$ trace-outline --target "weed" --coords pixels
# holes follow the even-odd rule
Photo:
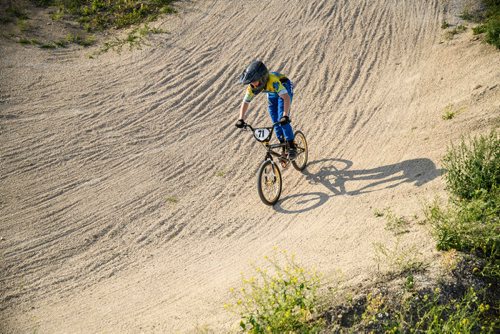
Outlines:
[[[127,36],[123,39],[117,38],[111,41],[105,42],[103,46],[95,53],[88,56],[93,59],[93,58],[110,50],[113,50],[120,54],[124,46],[128,45],[130,50],[136,48],[140,49],[143,44],[145,44],[145,37],[150,34],[154,34],[165,33],[166,31],[156,28],[150,28],[147,24],[142,27],[138,27],[129,32]]]
[[[51,19],[55,21],[57,21],[61,20],[64,16],[64,11],[62,7],[59,7],[58,10],[57,10],[51,14]]]
[[[40,45],[43,44],[36,39],[31,38],[21,37],[18,42],[19,43],[23,45]]]
[[[232,302],[225,305],[225,308],[241,316],[240,327],[244,332],[255,333],[317,333],[323,328],[323,321],[316,320],[317,308],[317,293],[320,283],[319,275],[313,271],[306,270],[295,262],[295,258],[282,251],[279,255],[276,251],[271,258],[265,257],[269,269],[263,269],[259,267],[254,267],[257,276],[242,279],[242,287],[238,289],[231,289]]]
[[[31,28],[30,24],[24,19],[19,19],[17,22],[17,26],[20,32],[26,32],[30,30]]]
[[[225,177],[226,173],[225,171],[217,171],[215,175],[218,177]]]
[[[500,49],[500,10],[499,8],[499,13],[495,16],[490,17],[486,24],[486,42],[495,46],[499,49]]]
[[[446,251],[442,253],[441,262],[441,264],[445,272],[451,273],[453,271],[457,268],[459,260],[457,250],[453,249],[448,250],[450,251]]]
[[[175,196],[170,196],[166,198],[166,201],[169,203],[175,204],[179,202],[179,199]]]
[[[374,211],[374,215],[376,218],[383,217],[384,215],[384,210],[376,209]]]
[[[363,321],[368,321],[366,320],[377,322],[377,315],[382,314],[385,310],[386,298],[380,293],[374,293],[376,294],[369,293],[367,296],[367,303],[365,311],[362,316]]]
[[[467,27],[463,25],[459,25],[454,28],[450,30],[446,31],[445,37],[447,40],[451,40],[456,35],[466,31],[467,29]]]
[[[60,8],[55,17],[60,17],[66,13],[76,17],[85,30],[90,31],[97,31],[109,28],[123,28],[138,24],[155,20],[161,14],[168,14],[175,13],[175,9],[171,6],[174,0],[152,0],[148,1],[138,0],[62,0],[56,1],[42,0],[46,5],[59,4]]]
[[[444,207],[437,201],[427,206],[425,213],[426,219],[431,225],[438,249],[443,250],[455,249],[460,251],[469,252],[485,259],[485,263],[480,273],[486,277],[500,278],[500,264],[498,260],[500,245],[500,189],[499,185],[500,177],[500,139],[495,129],[489,135],[471,138],[467,141],[463,138],[458,146],[452,146],[443,159],[443,164],[447,171],[445,177],[447,188],[451,193],[452,197],[448,205]]]
[[[40,45],[40,48],[45,49],[53,49],[57,48],[57,45],[56,44],[52,42],[47,42],[49,43],[44,43]]]
[[[69,43],[73,43],[86,47],[93,45],[95,42],[95,37],[93,36],[89,36],[83,37],[69,33],[66,37],[66,41]]]
[[[448,104],[450,105],[446,106],[443,112],[442,117],[443,120],[450,120],[454,118],[457,112],[453,111],[453,106],[452,104]]]
[[[441,27],[441,29],[446,29],[450,27],[450,25],[447,21],[443,21]]]
[[[29,17],[26,12],[18,7],[14,6],[10,5],[12,6],[7,7],[6,12],[7,14],[20,20],[25,20],[29,19]]]
[[[473,20],[474,16],[471,12],[470,9],[467,8],[463,10],[463,11],[459,16],[461,19],[466,20],[468,21]]]
[[[425,269],[425,264],[421,257],[422,257],[416,246],[410,246],[402,244],[400,238],[397,238],[394,247],[390,248],[381,243],[374,243],[374,247],[375,259],[379,267],[382,265],[386,265],[391,273],[398,275],[408,273],[415,273]]]
[[[65,40],[57,40],[59,41],[55,41],[54,44],[58,47],[62,48],[67,47],[68,42]]]
[[[484,11],[481,15],[480,25],[473,29],[473,34],[480,34],[485,33],[485,41],[499,49],[500,49],[500,1],[496,0],[483,0]]]
[[[447,171],[445,178],[448,190],[455,196],[459,198],[468,200],[472,199],[476,196],[476,192],[483,189],[489,192],[493,190],[493,187],[498,185],[500,181],[500,138],[494,129],[488,136],[483,136],[471,138],[467,141],[462,137],[461,142],[456,146],[452,144],[447,153],[443,159],[443,165]]]
[[[483,195],[470,201],[451,201],[447,207],[442,207],[439,203],[435,202],[427,207],[426,214],[427,220],[430,224],[439,250],[449,250],[453,249],[473,253],[487,260],[481,274],[487,276],[500,277],[500,265],[498,262],[500,243],[500,191],[496,191],[494,195],[483,192]]]
[[[477,35],[485,33],[487,30],[487,29],[486,25],[482,24],[477,26],[476,26],[472,28],[473,34],[473,35]]]
[[[474,289],[470,288],[459,300],[449,302],[444,304],[440,302],[440,290],[436,289],[433,294],[424,296],[423,302],[419,306],[421,315],[415,325],[415,332],[436,333],[495,333],[496,320],[488,321],[485,314],[491,307],[487,304],[480,303],[477,293]]]
[[[386,209],[385,212],[386,220],[386,224],[385,229],[394,233],[394,235],[398,235],[402,234],[410,232],[409,231],[409,222],[406,218],[399,216],[399,217],[394,214],[391,209]]]
[[[415,283],[413,273],[410,272],[407,277],[405,281],[404,287],[406,291],[412,291],[415,287]]]

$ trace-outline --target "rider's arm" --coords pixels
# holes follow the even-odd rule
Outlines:
[[[243,101],[240,108],[239,119],[245,120],[244,119],[244,118],[249,106],[249,103],[245,101]]]

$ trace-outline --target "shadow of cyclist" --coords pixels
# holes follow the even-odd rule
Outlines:
[[[309,163],[307,169],[304,173],[308,181],[312,184],[322,184],[334,195],[356,195],[396,187],[404,183],[413,183],[418,187],[434,179],[442,174],[443,169],[437,169],[434,163],[430,160],[425,158],[408,160],[397,163],[369,169],[351,170],[353,164],[350,160],[336,159],[327,159],[317,160]],[[315,173],[308,172],[317,164],[319,167],[319,171]],[[346,184],[350,185],[351,190],[346,190]]]
[[[404,183],[414,183],[415,186],[419,187],[441,175],[442,175],[443,169],[437,169],[434,163],[430,160],[425,158],[413,159],[397,163],[369,169],[350,170],[353,164],[352,161],[341,159],[323,159],[310,162],[303,173],[310,184],[320,184],[327,188],[329,193],[316,192],[291,195],[284,198],[275,205],[275,210],[284,213],[299,213],[309,211],[327,202],[329,198],[339,195],[348,195],[352,196],[396,187]],[[315,170],[320,169],[312,174],[311,170]],[[347,191],[347,185],[351,190]],[[290,205],[293,201],[294,205]]]

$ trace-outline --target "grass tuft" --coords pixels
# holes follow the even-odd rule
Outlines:
[[[417,247],[408,245],[402,242],[400,238],[397,238],[394,247],[389,247],[381,243],[373,243],[375,257],[378,267],[387,267],[390,274],[401,275],[409,273],[416,273],[425,269],[426,265],[422,258],[422,254],[419,252]]]
[[[451,105],[446,106],[443,112],[442,117],[443,120],[450,120],[454,118],[456,114],[456,113],[453,109],[453,105],[449,104]]]
[[[385,229],[392,232],[395,236],[410,232],[409,231],[409,226],[410,224],[409,220],[404,217],[400,216],[398,216],[391,211],[393,210],[387,209],[386,210],[385,214],[386,218],[386,224]]]

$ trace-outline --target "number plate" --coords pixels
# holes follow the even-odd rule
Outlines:
[[[254,129],[254,137],[260,142],[269,141],[270,139],[271,132],[269,128],[257,128],[259,129]]]

